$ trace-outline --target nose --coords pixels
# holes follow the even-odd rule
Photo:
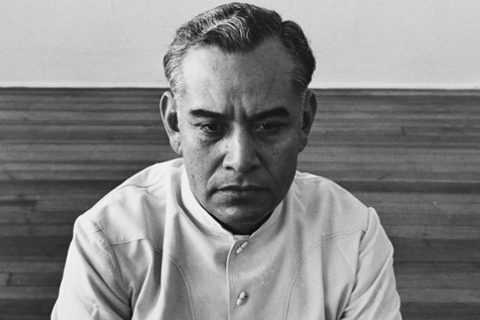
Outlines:
[[[228,139],[225,139],[225,147],[226,153],[224,159],[223,164],[226,169],[234,170],[240,173],[245,173],[258,168],[260,164],[260,160],[258,156],[258,150],[255,139],[247,132],[240,130],[233,130]]]

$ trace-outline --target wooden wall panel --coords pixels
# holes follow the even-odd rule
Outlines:
[[[318,90],[319,108],[308,147],[300,156],[299,169],[323,175],[337,181],[367,204],[376,208],[395,249],[395,266],[404,319],[477,319],[480,312],[480,91],[354,90]],[[110,190],[134,173],[151,164],[176,157],[169,147],[158,112],[158,101],[163,91],[159,89],[0,89],[0,319],[48,319],[56,296],[74,220]]]

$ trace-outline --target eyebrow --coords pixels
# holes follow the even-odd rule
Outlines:
[[[215,112],[203,109],[194,109],[189,111],[190,115],[194,117],[201,118],[213,118],[223,120],[228,120],[229,117],[227,115],[217,112]]]
[[[254,115],[251,118],[251,120],[256,121],[272,117],[276,117],[287,118],[291,116],[291,113],[284,107],[278,107],[273,109],[264,111]],[[217,112],[207,110],[203,109],[194,109],[189,112],[191,116],[199,118],[212,118],[222,120],[229,120],[230,118],[228,115]]]

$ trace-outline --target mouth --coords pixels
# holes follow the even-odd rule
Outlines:
[[[220,191],[225,192],[240,192],[238,193],[247,192],[256,192],[261,191],[266,189],[264,188],[259,186],[253,185],[226,185],[228,186],[224,186],[217,189]]]
[[[267,188],[256,185],[225,185],[216,189],[216,200],[221,202],[230,206],[236,206],[238,205],[243,206],[247,205],[260,204],[269,196]]]

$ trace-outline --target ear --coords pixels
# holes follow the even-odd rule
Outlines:
[[[303,108],[303,113],[301,133],[301,141],[300,148],[299,152],[303,151],[306,146],[308,142],[308,138],[315,118],[317,107],[317,103],[316,94],[312,90],[308,89],[306,93]]]
[[[162,120],[165,130],[169,138],[169,141],[172,148],[178,155],[182,155],[180,134],[177,111],[177,106],[172,93],[168,90],[161,96],[159,107]]]

